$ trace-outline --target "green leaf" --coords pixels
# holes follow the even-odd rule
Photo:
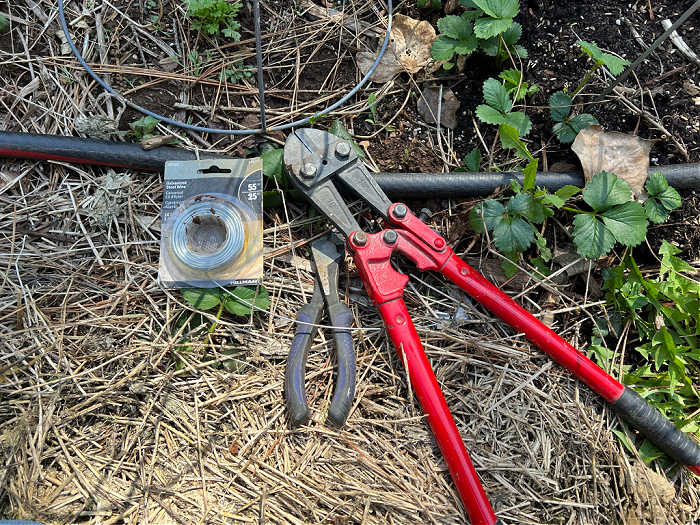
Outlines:
[[[491,17],[496,18],[513,18],[519,13],[519,0],[472,0],[475,5]]]
[[[502,113],[493,107],[482,104],[477,107],[476,114],[480,121],[487,124],[498,125],[506,123],[506,116]]]
[[[596,61],[601,61],[603,52],[600,49],[595,43],[582,40],[579,40],[577,43],[581,48],[584,53],[588,55]]]
[[[479,46],[486,55],[494,57],[498,55],[499,51],[499,47],[500,37],[494,37],[487,39],[483,40],[479,40]]]
[[[541,224],[546,218],[544,207],[539,199],[535,199],[530,193],[523,192],[511,197],[505,209],[513,215],[519,215],[527,219],[531,222],[537,224]]]
[[[571,185],[566,185],[555,192],[555,195],[565,201],[569,199],[578,193],[581,189],[575,186]]]
[[[206,311],[218,306],[221,300],[218,289],[210,289],[190,288],[188,289],[183,289],[182,294],[184,301],[190,306],[197,309]]]
[[[489,78],[483,83],[483,94],[486,104],[504,113],[510,112],[512,108],[512,102],[509,97],[506,88],[497,79]]]
[[[599,123],[593,115],[585,113],[580,114],[567,121],[569,125],[573,130],[576,135],[582,130],[592,125],[598,125]]]
[[[639,454],[641,458],[645,463],[649,464],[654,460],[664,456],[664,452],[661,451],[652,444],[648,439],[644,439],[643,443],[639,448]]]
[[[152,116],[145,116],[132,122],[128,125],[131,129],[134,136],[139,139],[145,138],[151,135],[160,121]]]
[[[635,201],[631,201],[614,207],[606,211],[602,214],[602,218],[607,228],[615,237],[618,242],[627,246],[635,246],[641,243],[646,238],[647,228],[647,223],[645,213],[641,204]]]
[[[519,112],[511,112],[506,114],[506,119],[504,123],[513,127],[517,129],[519,136],[523,137],[528,135],[531,129],[531,122],[529,117],[525,113]]]
[[[493,234],[494,243],[500,252],[504,253],[511,252],[524,252],[531,244],[534,240],[534,228],[528,222],[521,218],[515,218],[506,216],[494,227]]]
[[[456,46],[460,43],[456,40],[441,34],[433,43],[431,49],[431,57],[437,61],[450,60],[454,55]]]
[[[538,232],[536,232],[535,241],[539,255],[544,262],[550,261],[552,257],[552,252],[546,244],[546,239]]]
[[[521,37],[522,33],[522,25],[514,21],[510,26],[501,36],[506,44],[506,45],[510,47],[514,45]]]
[[[629,437],[622,431],[616,429],[612,429],[612,431],[618,438],[623,445],[630,453],[635,454],[636,452],[635,448],[629,439]]]
[[[478,148],[474,148],[470,153],[465,156],[464,162],[467,168],[471,172],[479,172],[481,167],[481,163],[482,159],[480,151]]]
[[[240,286],[235,288],[228,294],[224,297],[224,308],[229,312],[235,315],[244,316],[249,315],[253,310],[252,305],[261,310],[267,310],[270,305],[270,301],[269,294],[265,287],[261,285],[257,289],[254,287],[248,287]]]
[[[271,179],[276,179],[281,185],[283,178],[283,149],[275,148],[264,152],[261,156],[263,164],[263,172],[265,176]]]
[[[499,133],[501,144],[504,149],[514,149],[518,157],[529,160],[534,158],[523,141],[519,139],[518,130],[515,128],[506,124],[499,125]]]
[[[8,28],[9,30],[9,22],[7,18],[4,15],[0,14],[0,33],[5,32]]]
[[[460,16],[449,15],[439,19],[437,23],[438,29],[441,35],[445,35],[453,39],[460,41],[466,40],[473,35],[473,29],[471,23]]]
[[[474,33],[478,39],[487,39],[498,35],[505,32],[510,27],[513,22],[512,18],[501,19],[497,18],[481,18],[476,20],[474,27]]]
[[[535,188],[537,170],[539,161],[537,159],[533,159],[528,163],[523,171],[524,178],[523,185],[524,190],[531,190]]]
[[[478,233],[484,233],[484,225],[487,230],[491,231],[504,219],[506,212],[505,208],[500,202],[490,199],[476,205],[470,212],[469,219],[472,229]]]
[[[528,51],[522,45],[518,45],[516,44],[513,48],[517,56],[518,56],[523,59],[529,58],[528,57]],[[534,92],[535,92],[540,89],[536,86],[533,86],[533,88],[537,88]]]
[[[504,272],[505,276],[509,279],[515,275],[518,271],[518,267],[516,264],[518,261],[518,252],[513,252],[511,253],[506,253],[503,255],[507,258],[501,259],[500,265]]]
[[[570,115],[572,101],[571,97],[562,91],[557,91],[551,95],[549,99],[550,115],[553,121],[558,122],[563,122]]]
[[[627,182],[613,174],[604,171],[595,175],[582,191],[582,196],[585,202],[594,210],[598,212],[604,211],[617,205],[622,204],[631,200],[631,189]]]
[[[565,144],[572,143],[580,131],[588,127],[588,126],[598,124],[597,119],[592,115],[584,113],[563,122],[555,124],[553,128],[553,131],[560,142]]]
[[[658,224],[665,222],[668,218],[671,211],[677,208],[681,205],[681,198],[678,192],[672,187],[670,187],[665,177],[660,172],[656,172],[650,175],[646,183],[645,187],[650,196],[645,202],[644,206],[647,217],[650,221]]]
[[[363,151],[356,143],[344,126],[341,120],[335,119],[329,128],[328,132],[346,141],[350,144],[357,156],[363,159],[366,157]]]
[[[591,214],[579,214],[574,217],[574,224],[573,241],[578,253],[582,256],[592,259],[596,259],[606,254],[612,249],[615,244],[615,236],[607,228],[604,223],[595,216]]]

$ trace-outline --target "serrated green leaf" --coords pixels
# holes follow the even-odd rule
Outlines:
[[[511,215],[519,215],[527,219],[532,223],[539,224],[543,222],[546,217],[543,205],[539,199],[535,199],[530,193],[523,192],[511,197],[506,208],[507,211],[511,212]]]
[[[356,143],[352,137],[343,124],[341,120],[335,119],[331,125],[328,130],[330,133],[348,142],[358,157],[364,160],[365,155],[362,149]]]
[[[464,161],[465,165],[470,172],[480,172],[482,157],[479,149],[475,147],[470,153],[465,156]]]
[[[502,113],[496,109],[492,107],[487,105],[482,104],[477,107],[476,114],[479,120],[487,124],[498,125],[506,123],[506,116]]]
[[[485,40],[481,39],[479,41],[479,45],[481,49],[486,55],[494,57],[499,53],[499,47],[500,37],[493,37]]]
[[[456,47],[459,43],[459,41],[441,34],[433,43],[431,49],[431,57],[437,61],[450,60],[454,55],[456,51]]]
[[[664,452],[655,447],[648,439],[644,439],[643,443],[639,448],[639,454],[642,460],[647,464],[651,463],[654,460],[664,456]]]
[[[507,46],[511,47],[521,38],[522,34],[522,26],[517,22],[513,22],[507,30],[503,33],[501,37],[502,37]]]
[[[645,188],[650,196],[655,196],[660,194],[670,187],[667,180],[663,174],[657,171],[651,174],[648,178],[645,184]]]
[[[571,97],[562,91],[557,91],[551,95],[549,99],[550,115],[553,121],[558,122],[563,122],[570,115],[572,101]]]
[[[279,148],[275,148],[264,152],[261,156],[263,164],[263,172],[266,177],[277,180],[279,184],[282,184],[284,171],[283,168],[283,150]]]
[[[510,27],[513,22],[512,18],[501,19],[499,18],[478,18],[474,24],[474,34],[480,39],[487,39],[498,35],[506,31]]]
[[[528,222],[521,218],[515,218],[506,216],[494,227],[493,234],[494,243],[498,250],[502,252],[524,252],[531,244],[534,240],[534,228]]]
[[[261,285],[256,289],[255,287],[239,286],[230,291],[224,298],[224,308],[229,312],[235,315],[243,316],[248,315],[253,311],[253,304],[257,309],[266,310],[270,307],[270,301],[269,294],[265,287]]]
[[[615,244],[615,236],[607,228],[604,223],[595,216],[591,214],[579,214],[574,217],[574,224],[573,241],[579,255],[592,259],[596,259],[606,254],[612,249]]]
[[[581,48],[584,53],[588,55],[596,61],[601,61],[603,52],[600,49],[595,43],[579,40],[577,43]]]
[[[221,300],[219,291],[216,289],[210,289],[191,288],[187,289],[183,289],[182,294],[184,301],[190,306],[197,309],[206,311],[218,306]]]
[[[484,233],[484,225],[488,231],[492,231],[504,218],[506,214],[505,208],[500,202],[490,199],[478,204],[470,211],[470,224],[474,230],[479,233]]]
[[[646,237],[647,229],[646,215],[642,206],[638,201],[630,201],[609,209],[602,214],[602,219],[608,229],[615,237],[618,242],[626,246],[635,246],[643,242]]]
[[[437,24],[440,35],[445,35],[456,40],[465,40],[473,35],[472,23],[460,16],[452,15],[448,15],[438,20]]]
[[[614,174],[603,171],[595,175],[582,191],[582,196],[585,202],[597,212],[601,212],[620,204],[630,201],[632,193],[628,183]]]
[[[526,48],[521,45],[517,44],[513,47],[513,49],[517,55],[518,56],[523,59],[529,58],[528,57],[528,52]]]
[[[461,40],[456,44],[455,49],[455,53],[462,55],[466,55],[470,54],[477,49],[478,45],[478,41],[476,36],[470,36],[465,40]]]
[[[512,108],[512,103],[505,87],[497,80],[493,78],[488,78],[483,85],[483,96],[486,104],[504,113],[510,112]]]
[[[612,75],[617,76],[623,72],[626,66],[630,65],[629,61],[608,53],[603,53],[601,59],[602,64],[606,66]]]
[[[524,159],[531,160],[533,157],[525,144],[519,137],[517,129],[506,124],[501,124],[499,127],[499,134],[501,145],[504,149],[514,149],[517,156]]]
[[[565,200],[562,199],[555,194],[546,193],[542,198],[544,204],[548,206],[553,206],[558,209],[562,207],[565,203]]]
[[[576,137],[576,133],[571,126],[569,126],[567,122],[562,122],[554,124],[553,128],[553,132],[559,141],[564,144],[569,144],[573,142]]]
[[[475,5],[491,17],[496,18],[513,18],[519,13],[519,0],[472,0]]]
[[[516,69],[510,68],[512,69],[507,69],[498,74],[500,79],[504,80],[506,88],[518,86],[522,80],[522,75],[520,71]]]
[[[532,127],[530,118],[524,113],[520,112],[511,112],[506,114],[506,119],[504,123],[513,127],[517,129],[520,137],[523,137],[528,135]]]
[[[599,123],[593,115],[585,113],[577,115],[569,120],[568,123],[574,131],[576,135],[582,130],[592,125],[598,125]]]
[[[447,71],[452,69],[455,65],[454,63],[450,62],[446,62],[442,64],[443,69]]]
[[[523,185],[524,190],[531,190],[535,188],[537,170],[538,166],[538,159],[533,159],[528,163],[523,171],[524,178]]]
[[[510,253],[505,253],[505,259],[501,259],[500,265],[504,272],[505,276],[509,279],[514,276],[518,272],[518,268],[516,264],[519,258],[517,252]]]
[[[581,189],[575,186],[571,185],[566,185],[556,191],[555,195],[565,201],[569,199],[578,193]]]

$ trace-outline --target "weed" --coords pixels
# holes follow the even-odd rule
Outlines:
[[[244,65],[243,61],[234,62],[231,67],[226,68],[221,71],[220,80],[234,84],[239,82],[244,79],[248,79],[252,77],[256,70],[253,66]]]
[[[700,350],[697,337],[700,319],[700,283],[685,274],[696,274],[695,268],[676,256],[681,250],[664,240],[659,250],[661,260],[657,278],[646,278],[640,270],[631,254],[627,254],[620,265],[604,272],[604,287],[607,301],[614,311],[608,326],[603,326],[600,334],[589,349],[598,362],[605,363],[610,358],[608,349],[601,345],[604,335],[611,333],[617,340],[621,335],[621,327],[634,327],[639,337],[635,348],[638,358],[632,360],[639,363],[639,357],[643,359],[642,365],[623,365],[623,382],[635,390],[685,432],[700,432],[700,395],[692,382],[700,373]],[[645,439],[638,451],[647,462],[663,455]]]
[[[221,34],[236,41],[240,40],[241,36],[239,32],[240,26],[236,19],[238,12],[242,5],[240,1],[229,4],[226,0],[188,0],[188,5],[187,16],[192,20],[192,28],[210,35],[216,35]]]
[[[130,123],[129,126],[132,129],[126,134],[134,137],[137,140],[147,139],[153,136],[153,132],[159,122],[159,120],[151,116],[145,116]]]

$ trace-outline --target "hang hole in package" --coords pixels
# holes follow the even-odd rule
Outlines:
[[[164,288],[213,288],[223,286],[257,284],[262,278],[263,269],[262,250],[262,160],[258,158],[245,159],[225,159],[190,161],[168,161],[165,166],[164,191],[162,213],[162,234],[160,248],[159,281]]]

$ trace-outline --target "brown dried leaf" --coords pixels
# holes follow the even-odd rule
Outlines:
[[[580,131],[571,148],[578,156],[583,168],[586,181],[590,181],[593,176],[601,171],[606,171],[614,174],[628,182],[636,197],[641,194],[648,174],[650,143],[636,136],[617,132],[605,132],[601,126],[594,125]]]
[[[371,78],[373,82],[384,83],[389,81],[396,75],[404,71],[411,73],[417,73],[432,61],[430,50],[433,43],[437,36],[433,27],[429,22],[416,20],[410,17],[402,15],[395,15],[391,31],[391,39],[387,49]],[[367,73],[376,59],[377,53],[361,52],[356,56],[359,69],[363,75]]]
[[[423,91],[417,103],[417,109],[426,122],[430,124],[437,124],[437,120],[438,111],[440,111],[440,124],[445,127],[452,129],[456,128],[457,124],[456,113],[460,106],[460,103],[452,91],[448,88],[443,88],[442,93],[442,103],[439,105],[440,87],[426,87]]]
[[[140,142],[142,149],[146,150],[150,150],[175,143],[178,140],[177,137],[171,136],[162,136],[158,135],[142,139]]]

